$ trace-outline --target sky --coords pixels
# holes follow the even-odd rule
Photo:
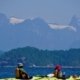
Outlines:
[[[4,13],[8,18],[13,17],[21,18],[22,19],[33,18],[38,17],[42,18],[48,22],[49,23],[55,23],[64,24],[68,24],[70,21],[72,17],[73,16],[75,15],[80,17],[80,0],[0,0],[0,13]]]

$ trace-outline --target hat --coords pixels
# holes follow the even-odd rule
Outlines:
[[[23,67],[23,63],[18,63],[18,67]]]
[[[55,69],[60,70],[61,70],[61,66],[60,65],[56,65]]]

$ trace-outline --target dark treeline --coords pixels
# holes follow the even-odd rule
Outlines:
[[[63,66],[74,66],[72,67],[80,66],[80,49],[76,49],[62,50],[52,50],[54,51],[46,50],[42,50],[32,47],[23,47],[25,48],[21,48],[13,49],[4,53],[5,54],[0,55],[0,65],[5,66],[6,65],[15,66],[17,63],[22,62],[27,66],[36,66],[34,65],[39,66],[56,66],[54,65],[59,64]]]

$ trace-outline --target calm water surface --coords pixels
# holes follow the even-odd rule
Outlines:
[[[26,67],[25,69],[29,75],[30,76],[40,75],[43,76],[53,72],[54,70],[54,68],[39,68],[41,67],[37,68],[32,68]],[[0,67],[0,78],[10,77],[14,77],[15,75],[15,67]],[[74,74],[79,75],[80,75],[80,68],[64,68],[63,67],[62,72],[65,72],[66,76],[71,75],[76,75]]]

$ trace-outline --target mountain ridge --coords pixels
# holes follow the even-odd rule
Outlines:
[[[77,43],[77,39],[79,43],[80,39],[80,37],[79,36],[80,32],[79,29],[80,31],[80,26],[78,25],[78,26],[75,24],[80,24],[79,23],[79,20],[77,18],[73,17],[72,18],[71,22],[70,22],[69,26],[65,27],[67,26],[59,25],[55,25],[59,28],[61,29],[56,29],[58,30],[50,28],[50,25],[44,20],[38,17],[38,18],[31,19],[27,19],[20,23],[12,24],[10,23],[8,18],[5,15],[4,13],[4,15],[0,14],[2,18],[0,18],[0,22],[2,19],[3,18],[3,20],[0,26],[0,40],[1,38],[0,42],[1,46],[0,44],[0,50],[8,50],[19,47],[31,46],[36,47],[40,49],[47,49],[54,50],[52,49],[56,50],[74,48],[74,47],[76,48],[74,44],[74,41],[76,45]],[[70,28],[68,28],[72,26],[76,28],[76,31],[75,31]],[[63,27],[62,29],[59,27]],[[78,46],[80,43],[77,45]],[[2,17],[3,15],[4,17]],[[75,25],[77,26],[73,26]],[[73,20],[74,19],[76,20]]]
[[[69,66],[76,67],[80,67],[80,60],[79,62],[80,56],[80,48],[76,49],[62,50],[44,50],[33,47],[27,46],[28,47],[16,48],[18,49],[13,49],[4,53],[5,54],[0,55],[0,66],[15,66],[19,63],[22,62],[25,66],[30,67],[28,66],[33,67],[34,67],[35,64],[35,68],[37,66],[41,66],[52,67],[58,64],[60,64],[62,66]]]

